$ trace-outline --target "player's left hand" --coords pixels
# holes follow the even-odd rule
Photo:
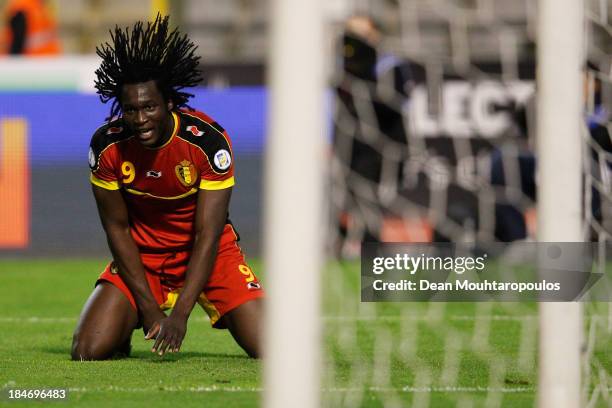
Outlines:
[[[161,356],[167,352],[179,352],[187,329],[187,319],[177,316],[171,315],[160,320],[154,324],[145,337],[147,340],[152,339],[156,340],[151,350],[153,353],[157,353]]]

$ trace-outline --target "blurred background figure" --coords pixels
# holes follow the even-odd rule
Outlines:
[[[491,162],[491,185],[503,188],[495,207],[496,215],[495,238],[503,242],[510,242],[529,238],[528,218],[529,212],[523,212],[520,207],[505,197],[513,194],[512,189],[518,190],[535,203],[537,186],[536,179],[536,156],[528,139],[534,133],[535,103],[532,98],[527,104],[516,107],[513,116],[517,136],[511,149],[493,148]],[[589,150],[585,159],[590,170],[585,175],[584,201],[585,217],[589,220],[590,228],[585,239],[596,240],[601,231],[611,232],[606,212],[612,205],[607,195],[601,192],[610,190],[610,176],[612,168],[608,158],[612,153],[612,143],[608,129],[609,112],[603,100],[601,77],[602,73],[598,65],[589,61],[584,68],[584,84],[585,122],[589,135],[587,143]],[[517,174],[508,175],[509,169],[514,169]],[[513,166],[507,166],[508,162],[516,164]]]
[[[589,160],[590,173],[585,176],[587,185],[585,191],[586,207],[588,211],[590,199],[591,214],[588,218],[591,224],[590,237],[594,242],[602,231],[612,235],[612,202],[608,193],[612,185],[612,139],[609,131],[610,115],[609,101],[604,99],[604,85],[601,80],[605,75],[599,65],[589,61],[585,68],[584,84],[585,106],[585,118],[590,137],[589,144],[590,150],[587,160]],[[589,198],[588,192],[589,184],[591,193]],[[608,98],[610,91],[608,87]]]
[[[407,60],[399,57],[392,53],[381,50],[382,34],[380,27],[370,15],[356,15],[348,18],[343,38],[344,70],[348,73],[365,80],[375,81],[379,86],[391,86],[396,92],[407,95],[414,84],[411,65]]]
[[[384,191],[395,194],[401,184],[403,166],[397,164],[407,160],[407,141],[402,114],[402,108],[413,84],[410,63],[392,54],[382,53],[380,49],[382,34],[374,19],[367,15],[356,15],[348,18],[341,41],[342,58],[336,90],[336,116],[334,134],[334,156],[342,170],[334,175],[337,184],[345,187],[345,197],[339,207],[339,250],[349,256],[358,249],[350,249],[351,245],[356,246],[362,241],[375,242],[380,241],[385,211],[380,195]],[[390,150],[401,156],[400,160],[383,160]]]
[[[528,224],[529,217],[536,217],[533,210],[536,198],[536,161],[533,146],[533,142],[530,137],[533,133],[534,124],[532,123],[535,100],[531,98],[526,104],[512,107],[512,114],[513,126],[511,131],[516,135],[510,142],[494,147],[491,153],[491,170],[490,179],[492,186],[500,189],[495,206],[495,226],[494,235],[496,239],[502,242],[510,242],[527,239],[535,231],[530,231]],[[523,195],[522,199],[531,200],[530,205],[521,205],[514,200],[509,198],[519,190]],[[513,174],[506,174],[513,169]]]
[[[57,55],[61,53],[61,49],[57,26],[57,22],[49,4],[43,0],[9,0],[4,11],[5,28],[3,34],[3,50],[5,54],[14,55],[41,56]]]
[[[344,34],[342,39],[343,65],[345,72],[363,80],[375,81],[375,74],[378,52],[376,48],[380,41],[380,33],[374,22],[370,17],[361,15],[352,17],[347,20]]]

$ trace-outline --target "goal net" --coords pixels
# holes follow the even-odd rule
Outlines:
[[[394,1],[356,1],[347,5],[330,26],[336,52],[331,85],[333,125],[329,174],[328,260],[323,275],[322,319],[324,330],[322,401],[328,407],[397,406],[453,406],[468,407],[533,406],[537,401],[540,322],[537,302],[361,302],[360,269],[361,242],[431,242],[472,243],[472,248],[486,249],[493,242],[509,242],[505,254],[512,254],[513,243],[535,242],[538,228],[537,194],[548,180],[538,178],[536,163],[536,59],[538,23],[536,2],[495,0],[398,0]],[[610,132],[612,5],[609,0],[584,0],[584,118],[580,133],[581,193],[565,198],[582,203],[581,238],[596,243],[596,267],[609,272],[612,235],[612,155]],[[612,364],[609,351],[612,341],[612,310],[609,302],[582,302],[580,344],[580,399],[582,406],[612,406]]]

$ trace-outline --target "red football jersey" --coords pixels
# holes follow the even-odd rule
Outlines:
[[[89,154],[89,163],[91,170],[90,180],[94,185],[110,190],[121,190],[128,209],[132,236],[140,250],[147,251],[185,250],[191,247],[194,236],[195,213],[198,189],[219,190],[234,186],[234,166],[230,140],[226,132],[208,116],[200,112],[182,110],[172,113],[174,124],[172,136],[165,144],[156,148],[147,148],[141,144],[120,119],[99,128],[92,137]]]

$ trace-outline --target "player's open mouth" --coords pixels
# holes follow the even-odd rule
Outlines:
[[[152,129],[147,129],[145,130],[139,130],[137,131],[137,135],[140,140],[148,140],[153,137],[154,130]]]

